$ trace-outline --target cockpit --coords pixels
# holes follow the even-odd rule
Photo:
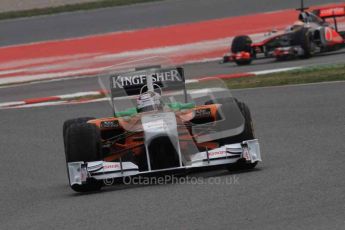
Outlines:
[[[301,12],[298,19],[304,23],[314,23],[318,25],[324,25],[326,22],[319,17],[314,14],[310,12]]]

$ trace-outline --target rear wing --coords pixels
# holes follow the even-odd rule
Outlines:
[[[343,4],[341,5],[329,7],[326,7],[313,10],[313,13],[319,17],[323,19],[338,17],[345,17],[345,4]]]
[[[337,18],[340,17],[345,17],[345,4],[340,4],[333,6],[325,7],[313,10],[313,14],[314,14],[320,18],[325,21],[326,19],[333,18],[333,20],[336,31],[338,31],[338,25]]]

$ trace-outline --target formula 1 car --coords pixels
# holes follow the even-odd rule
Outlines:
[[[68,120],[63,124],[63,134],[66,160],[69,182],[72,189],[78,192],[88,192],[98,190],[105,184],[104,180],[108,180],[146,175],[150,176],[163,173],[178,173],[207,168],[226,168],[230,170],[253,169],[261,159],[259,143],[255,138],[250,111],[246,104],[232,97],[225,84],[220,80],[216,79],[205,82],[186,84],[183,69],[179,67],[151,67],[153,68],[138,69],[126,73],[112,74],[100,77],[100,82],[108,91],[114,115],[110,117],[97,119],[90,117],[85,117]]]
[[[334,7],[326,7],[307,12],[302,0],[302,5],[300,9],[296,9],[300,11],[298,21],[283,32],[278,33],[274,31],[268,34],[266,38],[262,41],[254,43],[250,37],[245,35],[234,37],[231,47],[231,53],[225,54],[221,63],[234,62],[238,65],[249,65],[254,59],[261,58],[274,58],[277,60],[287,60],[293,58],[309,58],[319,53],[334,51],[341,49],[345,47],[345,31],[339,31],[338,28],[337,17],[345,16],[345,5]],[[326,20],[331,18],[333,20],[333,24]]]

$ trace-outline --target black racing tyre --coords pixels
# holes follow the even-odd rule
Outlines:
[[[86,123],[80,123],[78,124],[72,124],[67,131],[66,136],[66,154],[67,162],[86,161],[84,162],[91,161],[96,161],[101,159],[101,144],[100,131],[95,125]]]
[[[242,102],[237,101],[237,103],[245,119],[245,127],[243,132],[239,135],[233,139],[237,139],[236,142],[240,142],[246,140],[251,140],[255,139],[255,134],[253,126],[253,123],[249,107],[244,103]],[[229,171],[246,170],[252,169],[256,167],[257,163],[258,162],[252,163],[248,163],[243,160],[241,160],[234,165],[229,166],[228,169]]]
[[[304,51],[304,54],[300,57],[303,58],[310,58],[313,54],[313,43],[311,33],[308,28],[302,28],[295,32],[292,42],[292,45],[300,45]]]
[[[94,179],[90,178],[92,179],[87,179],[87,182],[84,184],[80,185],[76,184],[71,186],[72,190],[74,190],[75,192],[84,193],[91,192],[95,192],[100,191],[103,185],[103,181],[98,181]]]
[[[222,144],[230,144],[242,142],[242,141],[255,139],[255,138],[252,119],[250,111],[248,107],[245,103],[241,102],[239,102],[236,98],[235,100],[245,120],[245,126],[243,131],[241,134],[231,137],[224,138],[219,140]],[[227,106],[228,103],[229,105],[229,100],[232,100],[232,98],[221,98],[216,101],[218,102],[209,101],[205,103],[206,105],[211,104],[218,103],[223,105],[221,106]]]
[[[95,125],[86,123],[74,123],[67,129],[65,139],[66,137],[66,146],[65,150],[66,156],[66,162],[75,162],[82,161],[84,162],[97,161],[102,159],[101,148],[101,144],[100,131]],[[95,191],[99,190],[102,186],[103,182],[91,179],[82,185],[74,185],[70,187],[77,192],[88,192]]]
[[[249,36],[243,35],[242,35],[234,38],[231,46],[231,51],[232,53],[245,52],[251,53],[252,56],[252,49],[251,44],[252,46],[252,40]],[[252,58],[248,60],[235,60],[236,64],[239,65],[247,65],[251,64],[252,60]]]
[[[66,137],[67,130],[71,125],[75,124],[79,124],[86,123],[87,121],[95,119],[94,117],[79,117],[81,118],[70,119],[65,121],[63,125],[63,133],[64,145],[66,145],[65,137]]]
[[[243,131],[241,134],[234,136],[220,139],[218,142],[221,145],[239,143],[246,140],[251,140],[255,139],[255,135],[253,125],[251,114],[249,109],[247,105],[246,104],[235,99],[236,102],[245,120],[245,126]],[[228,167],[228,171],[246,170],[254,168],[257,164],[257,162],[253,163],[248,163],[242,160]],[[229,102],[230,98],[222,98],[217,100],[217,103],[222,104],[222,106],[226,106]],[[209,101],[204,104],[214,104],[214,102],[213,101]]]
[[[231,50],[233,53],[242,52],[242,51],[247,52],[251,52],[252,50],[251,46],[252,42],[251,38],[250,37],[245,35],[240,35],[242,36],[236,36],[233,40],[231,48]]]

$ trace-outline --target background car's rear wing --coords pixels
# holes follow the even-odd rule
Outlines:
[[[329,7],[321,8],[313,10],[313,13],[319,17],[323,19],[337,17],[344,17],[345,15],[345,4],[340,5],[331,7]]]
[[[338,31],[338,25],[337,18],[340,17],[345,17],[345,4],[341,4],[337,5],[328,7],[325,7],[313,10],[313,14],[314,14],[324,20],[325,20],[329,18],[333,18],[333,20],[336,31]]]

